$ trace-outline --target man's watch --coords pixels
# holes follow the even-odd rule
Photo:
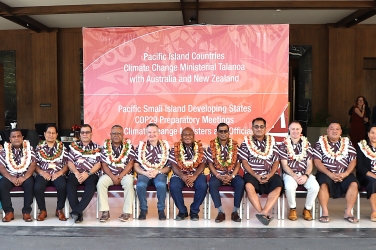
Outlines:
[[[235,177],[235,175],[232,175],[233,180]]]
[[[85,171],[87,172],[88,176],[92,175],[92,172],[91,174],[90,170]]]
[[[158,174],[162,174],[163,173],[159,170],[158,169]]]

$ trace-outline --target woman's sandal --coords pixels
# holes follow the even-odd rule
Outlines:
[[[359,221],[353,216],[348,217],[344,218],[344,220],[349,222],[352,223],[358,223]]]
[[[323,223],[327,223],[331,220],[329,220],[329,216],[322,216],[319,218],[319,222]]]

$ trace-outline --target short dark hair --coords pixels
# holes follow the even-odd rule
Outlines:
[[[22,135],[22,133],[21,129],[17,128],[14,128],[10,130],[10,135],[14,132],[20,132]]]
[[[118,125],[113,125],[111,129],[111,130],[115,128],[119,128],[123,130],[122,126]]]
[[[219,123],[217,126],[217,132],[219,129],[219,127],[227,126],[227,129],[229,129],[229,128],[228,124],[224,123]]]
[[[85,127],[90,128],[90,132],[92,132],[92,127],[88,124],[83,124],[80,129],[81,132],[81,129]]]
[[[370,132],[372,128],[375,128],[376,126],[376,124],[371,124],[373,125],[370,125],[367,131],[368,132]]]
[[[338,124],[341,128],[342,129],[341,123],[339,121],[335,120],[334,121],[330,121],[329,125],[328,126],[329,129],[330,125],[334,124]]]
[[[47,132],[48,128],[52,128],[51,127],[55,128],[55,132],[58,133],[58,130],[56,125],[54,124],[47,124],[45,127],[45,132]]]
[[[155,128],[159,129],[159,126],[155,123],[150,123],[146,126],[146,130],[148,127],[157,127]]]
[[[252,127],[256,121],[262,121],[266,127],[266,120],[265,119],[261,117],[258,117],[252,120]]]

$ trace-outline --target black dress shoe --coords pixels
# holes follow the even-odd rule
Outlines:
[[[225,220],[225,213],[221,212],[220,211],[215,219],[215,222],[218,223],[219,223]]]
[[[141,210],[139,215],[138,220],[146,220],[147,210]]]
[[[198,221],[199,219],[199,215],[196,213],[192,213],[191,211],[190,216],[191,220],[194,221]]]
[[[164,210],[158,210],[159,221],[160,220],[166,220],[166,216]]]
[[[175,219],[175,220],[179,221],[184,220],[187,216],[188,218],[188,213],[181,213],[179,212]]]
[[[241,218],[239,216],[238,212],[232,212],[231,217],[231,219],[235,222],[241,222]]]
[[[73,213],[72,211],[71,216],[75,223],[81,223],[83,220],[83,215],[79,215],[78,213],[74,212]]]

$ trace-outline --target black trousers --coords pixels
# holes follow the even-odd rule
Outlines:
[[[48,185],[52,185],[56,188],[57,192],[57,205],[56,210],[60,210],[64,208],[67,190],[66,187],[66,179],[65,175],[59,176],[56,180],[52,181],[48,181],[43,177],[39,175],[37,175],[34,180],[34,193],[36,200],[37,203],[40,210],[44,210],[46,211],[45,199],[45,195],[44,193]]]
[[[82,184],[79,183],[76,177],[73,173],[68,174],[67,183],[67,194],[70,206],[72,209],[72,213],[74,213],[80,216],[82,216],[83,211],[87,207],[91,200],[96,190],[96,185],[98,181],[99,177],[97,175],[93,174],[88,177]],[[83,193],[81,201],[78,200],[78,198],[77,189],[79,185],[84,185],[85,187],[84,193]]]
[[[10,212],[14,212],[14,208],[12,206],[10,191],[15,185],[8,179],[4,177],[0,180],[0,191],[3,210],[5,213]],[[22,209],[22,213],[25,214],[27,213],[30,214],[32,210],[33,196],[34,178],[35,177],[31,176],[23,182],[22,187],[24,191],[24,205]]]

